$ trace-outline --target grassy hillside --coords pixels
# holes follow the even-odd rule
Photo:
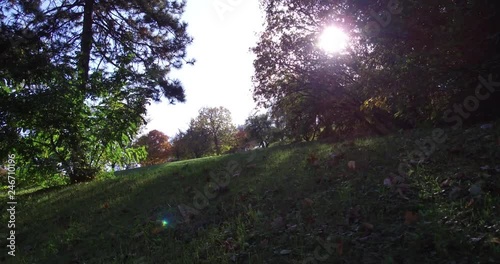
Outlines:
[[[393,136],[333,144],[316,142],[277,147],[238,154],[177,162],[120,172],[115,178],[56,189],[20,194],[16,218],[16,258],[2,254],[1,263],[277,263],[500,263],[500,166],[500,142],[500,125],[489,129],[474,128],[463,131],[445,131],[446,141],[429,150],[426,159],[419,163],[416,158],[407,158],[409,153],[419,148],[416,140],[432,137],[432,130],[407,132]],[[397,176],[400,163],[405,173]],[[2,223],[7,223],[7,217],[3,214]]]

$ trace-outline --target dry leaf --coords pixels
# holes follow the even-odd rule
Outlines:
[[[356,168],[356,162],[354,161],[349,161],[348,164],[348,168],[352,170],[355,170]]]
[[[161,227],[154,227],[151,231],[152,234],[157,234],[163,231],[163,228]]]
[[[441,181],[440,187],[442,188],[450,186],[451,182],[451,179],[447,178],[449,179],[447,179],[442,182]]]
[[[274,229],[280,229],[284,226],[285,226],[284,220],[283,217],[279,216],[275,218],[271,223],[271,227]]]
[[[392,184],[392,182],[390,178],[385,178],[383,182],[384,185],[387,186],[391,186]]]
[[[342,256],[343,252],[343,242],[341,239],[337,244],[337,252],[339,256]]]
[[[249,164],[245,166],[247,167],[245,168],[253,168],[251,169],[256,168],[257,165],[255,164]]]
[[[309,198],[305,198],[303,202],[303,204],[305,207],[309,207],[312,206],[313,202],[313,200]]]
[[[137,239],[138,238],[142,236],[143,236],[143,232],[139,232],[135,234],[134,234],[133,238]]]
[[[371,234],[374,228],[373,224],[371,224],[367,222],[366,222],[362,224],[362,228],[364,232],[364,236],[367,236]]]
[[[416,223],[418,220],[418,214],[414,212],[408,211],[406,211],[405,214],[405,224],[408,225]]]
[[[348,219],[348,223],[351,224],[357,222],[361,219],[361,208],[358,204],[358,206],[349,209]]]
[[[313,165],[311,166],[315,166],[319,165],[318,156],[317,158],[316,154],[312,153],[310,154],[309,155],[307,159],[308,164]]]
[[[491,243],[500,244],[500,238],[495,237],[493,238],[492,238],[488,241]]]
[[[374,228],[375,227],[371,224],[367,222],[366,222],[362,224],[362,226],[365,230],[366,231],[372,231]]]
[[[471,207],[474,203],[475,201],[473,197],[466,205],[465,207],[467,208]]]

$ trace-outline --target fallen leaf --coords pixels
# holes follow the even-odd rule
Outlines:
[[[493,128],[493,124],[489,123],[485,124],[484,124],[479,127],[482,129],[489,129]]]
[[[337,252],[339,256],[342,256],[343,252],[343,242],[341,239],[337,244]]]
[[[312,216],[305,218],[305,222],[309,224],[314,224],[315,222],[315,218]]]
[[[110,203],[106,202],[100,207],[103,209],[108,209],[109,208],[109,204]]]
[[[363,228],[365,228],[365,230],[370,230],[370,231],[374,229],[374,226],[371,224],[367,222],[366,222],[362,224]]]
[[[340,160],[344,158],[344,154],[343,153],[339,154],[336,154],[332,153],[331,155],[330,153],[329,165],[332,166],[338,165]]]
[[[348,168],[352,170],[355,170],[356,168],[356,162],[354,161],[349,161],[348,164]]]
[[[441,181],[440,187],[442,188],[450,186],[451,182],[451,179],[447,178],[449,179],[447,179],[442,182]]]
[[[349,209],[348,219],[348,223],[351,224],[357,222],[361,219],[361,208],[358,204],[358,206]]]
[[[152,234],[157,234],[163,231],[163,228],[159,227],[154,227],[151,231]]]
[[[500,244],[500,238],[495,237],[493,238],[492,238],[488,241],[491,243]]]
[[[403,222],[407,225],[413,224],[417,222],[418,220],[418,214],[414,212],[408,211],[406,211],[405,214],[405,222]]]
[[[237,244],[236,246],[232,237],[230,237],[226,239],[223,243],[224,246],[227,251],[229,251],[234,250],[237,246]]]
[[[303,202],[303,204],[305,207],[309,207],[312,206],[313,202],[314,203],[312,199],[308,198],[305,198]]]
[[[471,240],[474,244],[475,243],[479,242],[484,239],[485,235],[480,235],[482,236],[476,237],[471,238]]]
[[[246,168],[256,168],[257,165],[254,163],[252,164],[250,164],[246,165]]]
[[[310,153],[307,159],[308,164],[313,165],[311,166],[315,166],[319,165],[319,163],[317,155],[315,153],[311,153],[311,155]]]
[[[280,253],[280,255],[287,255],[291,253],[291,250],[281,250]]]
[[[454,177],[454,178],[459,179],[465,179],[470,178],[463,172],[459,172],[455,174]]]
[[[362,228],[365,234],[365,236],[370,234],[373,230],[374,228],[373,224],[367,223],[369,222],[366,222],[362,224]]]
[[[487,165],[483,166],[481,166],[480,169],[483,170],[488,170],[491,168]]]
[[[392,182],[390,178],[385,178],[383,182],[384,185],[387,186],[392,186]]]
[[[466,205],[465,207],[467,208],[471,207],[474,203],[475,201],[473,197]]]
[[[139,232],[135,234],[134,234],[133,238],[138,238],[142,236],[143,234],[143,232]]]
[[[271,227],[274,229],[279,229],[285,225],[283,218],[284,217],[279,216],[275,218],[271,223]]]

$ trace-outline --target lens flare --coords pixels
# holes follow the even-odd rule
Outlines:
[[[318,44],[318,46],[328,53],[338,53],[343,51],[348,45],[349,39],[348,35],[344,33],[341,29],[334,26],[329,27],[325,28],[320,37]]]

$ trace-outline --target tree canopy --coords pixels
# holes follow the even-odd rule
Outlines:
[[[172,146],[169,141],[169,137],[160,131],[156,130],[152,130],[146,135],[141,136],[135,143],[135,145],[140,146],[145,146],[147,153],[147,158],[141,162],[141,165],[144,166],[166,163],[172,153]]]
[[[127,147],[145,121],[146,105],[164,97],[171,103],[184,102],[184,91],[179,81],[168,78],[169,71],[191,61],[186,60],[186,47],[192,40],[186,33],[187,24],[180,20],[186,3],[178,1],[108,1],[79,0],[75,1],[1,1],[0,64],[0,138],[0,154],[2,158],[9,152],[16,152],[29,167],[36,171],[42,164],[54,173],[63,172],[76,182],[92,179],[113,156],[108,152],[119,151],[124,155]]]
[[[352,134],[353,130],[368,134],[386,134],[399,128],[411,128],[426,124],[443,124],[443,113],[455,104],[462,104],[467,95],[473,95],[479,76],[485,77],[498,72],[499,58],[498,43],[500,27],[496,24],[498,3],[490,1],[363,1],[332,1],[262,0],[261,4],[265,13],[265,27],[256,46],[252,50],[257,56],[254,62],[254,98],[260,105],[270,109],[272,114],[283,121],[291,136],[308,140],[312,138]],[[350,36],[350,43],[342,53],[329,54],[318,48],[317,43],[323,29],[332,25],[340,28]],[[481,103],[480,109],[467,121],[472,122],[494,118],[494,99]]]

